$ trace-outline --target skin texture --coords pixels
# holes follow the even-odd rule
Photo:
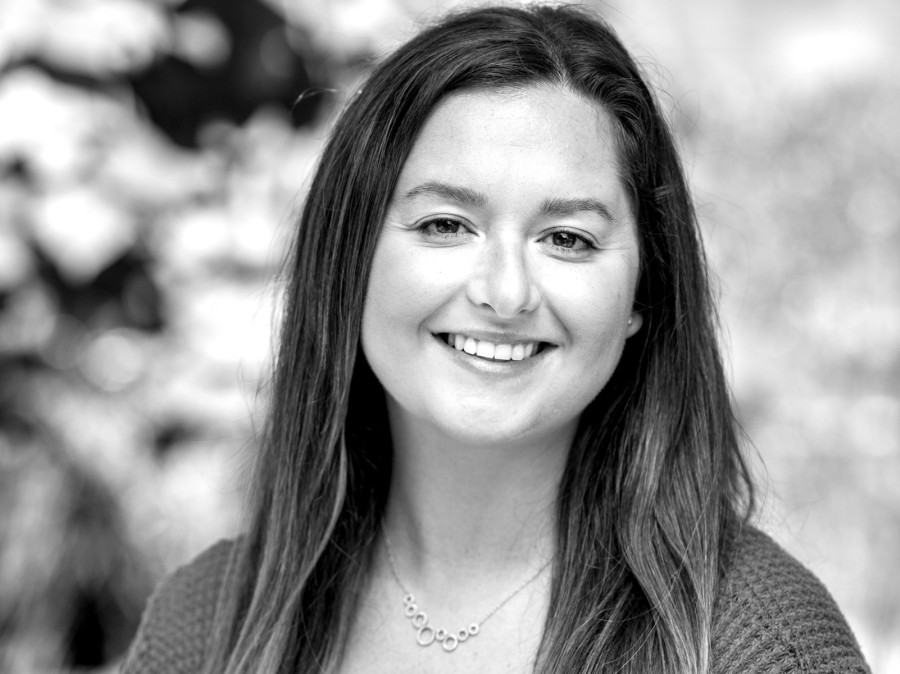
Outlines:
[[[543,85],[522,90],[464,92],[452,95],[439,104],[423,129],[401,173],[375,253],[364,314],[362,338],[365,355],[387,393],[392,425],[416,426],[436,440],[481,446],[517,442],[568,445],[580,413],[607,382],[619,359],[626,339],[640,328],[640,316],[631,312],[640,259],[634,221],[618,174],[612,127],[606,112],[572,92]],[[536,357],[519,361],[489,361],[451,349],[434,335],[460,333],[507,343],[538,341],[548,344]]]

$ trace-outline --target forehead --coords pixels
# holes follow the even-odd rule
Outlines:
[[[496,127],[489,126],[494,120],[502,123],[515,122],[515,129],[530,135],[533,142],[571,143],[574,139],[582,141],[568,150],[589,149],[585,144],[593,147],[597,141],[614,146],[616,136],[614,119],[600,104],[562,85],[540,84],[520,87],[476,88],[452,93],[439,100],[426,121],[417,140],[438,133],[453,136],[477,134],[488,140],[499,140]],[[467,124],[473,116],[484,123],[479,127]]]
[[[615,123],[609,113],[600,105],[562,86],[540,85],[519,88],[477,89],[453,93],[440,101],[424,124],[403,167],[395,194],[419,182],[430,180],[446,181],[511,198],[550,197],[600,197],[616,202],[624,195],[621,185]]]

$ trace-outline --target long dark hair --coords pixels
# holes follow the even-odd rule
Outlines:
[[[347,104],[327,143],[298,224],[266,424],[253,471],[249,528],[236,552],[210,648],[206,672],[315,672],[332,670],[340,660],[368,568],[391,477],[391,450],[383,393],[360,351],[361,318],[374,248],[398,175],[429,113],[444,96],[463,89],[558,84],[597,102],[615,121],[621,173],[637,221],[642,260],[636,303],[643,316],[643,329],[630,339],[612,379],[584,412],[559,490],[557,553],[548,615],[535,669],[544,672],[702,672],[708,669],[713,606],[728,529],[740,522],[752,503],[752,489],[740,452],[735,422],[718,350],[713,303],[694,210],[671,134],[638,67],[609,27],[593,15],[574,7],[535,6],[526,8],[484,8],[454,14],[418,35],[386,59]]]

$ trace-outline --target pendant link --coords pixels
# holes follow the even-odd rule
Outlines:
[[[536,579],[550,564],[550,560],[532,575],[523,581],[515,590],[510,593],[485,616],[478,622],[471,623],[468,627],[451,632],[443,628],[436,628],[430,624],[427,613],[419,609],[413,594],[408,591],[400,579],[397,571],[389,538],[382,525],[384,540],[391,572],[398,585],[405,593],[403,600],[404,613],[416,631],[416,642],[423,647],[428,647],[437,641],[445,652],[449,653],[455,651],[460,643],[476,636],[480,633],[481,624],[490,618],[508,602]]]
[[[426,624],[417,630],[417,635],[416,640],[419,645],[425,647],[430,646],[435,640],[435,629],[429,625]]]
[[[420,610],[411,615],[407,615],[417,633],[416,640],[420,646],[427,647],[436,642],[440,643],[445,652],[454,652],[460,643],[478,634],[479,630],[478,623],[474,623],[467,628],[461,629],[455,632],[450,632],[443,628],[436,628],[429,623],[428,614]]]

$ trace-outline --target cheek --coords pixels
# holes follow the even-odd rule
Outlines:
[[[585,270],[574,274],[551,276],[544,285],[544,297],[569,334],[573,344],[577,344],[581,348],[596,351],[609,350],[617,341],[624,341],[628,318],[632,310],[634,291],[631,274],[605,274]]]
[[[395,347],[417,334],[410,328],[418,328],[439,303],[439,297],[447,284],[439,268],[428,262],[427,257],[396,245],[389,236],[379,244],[372,262],[364,308],[362,336],[364,350],[369,355],[375,350]]]
[[[363,350],[371,365],[378,360],[378,347],[385,342],[385,313],[391,311],[390,298],[395,294],[391,291],[394,281],[389,272],[391,268],[385,261],[385,255],[380,242],[371,263],[363,311],[363,316],[361,337]]]
[[[432,251],[400,245],[388,238],[377,250],[372,264],[366,302],[366,313],[379,314],[379,320],[389,321],[404,318],[426,318],[429,310],[437,307],[458,285],[459,268],[451,263],[449,255],[430,254]]]
[[[410,290],[415,287],[415,275],[403,262],[402,257],[393,252],[390,246],[385,246],[382,241],[376,250],[372,263],[368,284],[365,307],[364,323],[384,322],[408,306],[408,302],[416,294]]]

